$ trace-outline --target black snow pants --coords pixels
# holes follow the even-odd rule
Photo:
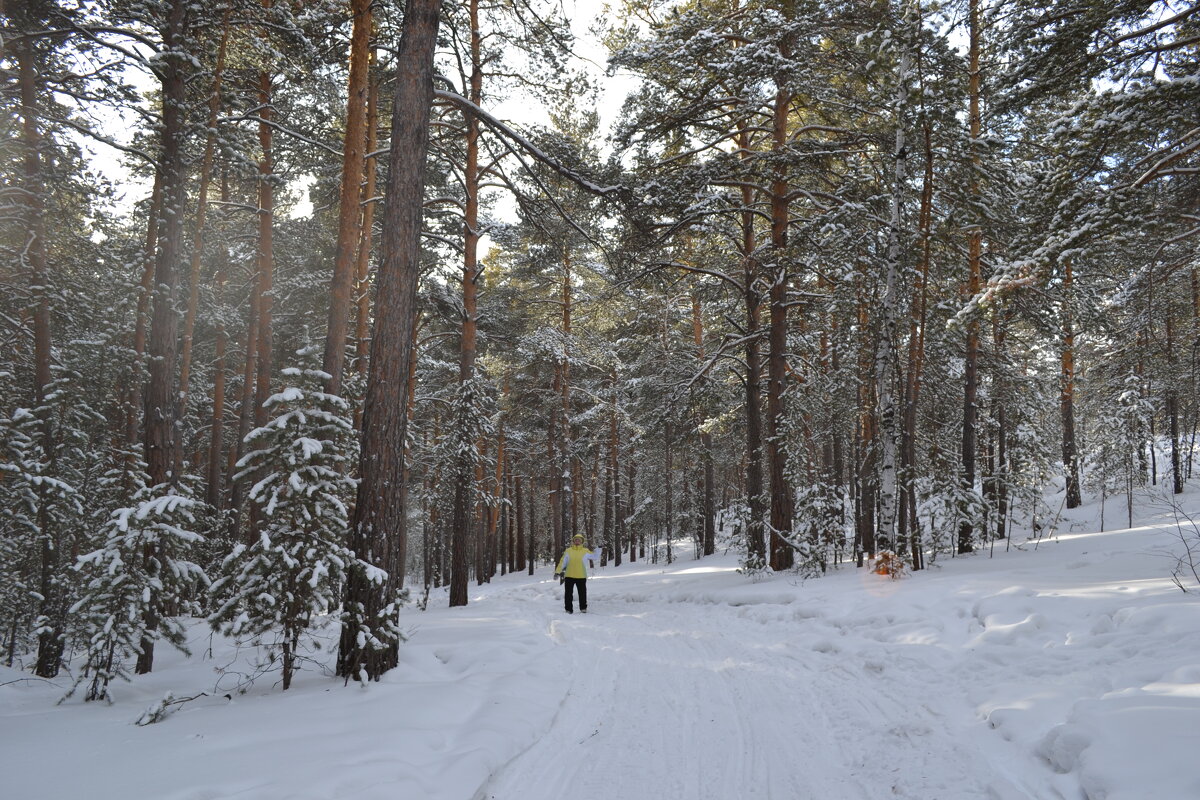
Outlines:
[[[565,610],[569,613],[573,613],[572,593],[574,588],[577,588],[580,610],[586,612],[587,608],[587,601],[586,578],[576,578],[566,577],[564,583],[565,590],[564,599]]]

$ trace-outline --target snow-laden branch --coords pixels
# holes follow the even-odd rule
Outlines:
[[[1151,180],[1161,175],[1163,169],[1176,161],[1200,148],[1200,137],[1187,146],[1175,152],[1167,154],[1153,165],[1132,184],[1133,188],[1139,188]],[[1160,150],[1155,155],[1171,150],[1187,141],[1187,140],[1200,134],[1200,128],[1194,128],[1175,142]]]
[[[517,145],[525,152],[551,169],[557,174],[571,181],[586,191],[601,196],[607,196],[619,190],[619,186],[600,186],[562,164],[547,154],[510,126],[501,121],[462,95],[443,89],[434,89],[434,96],[458,106],[461,110],[474,116],[505,139]]]
[[[253,112],[247,114],[224,117],[218,120],[218,124],[241,121],[249,121],[264,124],[288,136],[338,156],[342,157],[342,151],[328,144],[304,135],[297,131],[273,120],[262,117]]]
[[[70,128],[83,135],[93,140],[106,145],[126,154],[137,156],[149,164],[157,164],[156,157],[143,149],[130,145],[123,144],[88,127],[72,120],[51,115],[44,112],[40,114],[41,118],[47,121]]]

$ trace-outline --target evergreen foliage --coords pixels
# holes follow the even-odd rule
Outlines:
[[[80,637],[87,654],[86,662],[68,696],[87,681],[85,700],[111,700],[110,684],[115,678],[130,680],[130,659],[140,655],[148,643],[162,639],[187,654],[187,628],[179,615],[197,610],[194,598],[209,582],[202,568],[190,560],[193,549],[203,539],[195,530],[200,502],[169,487],[144,487],[134,493],[132,505],[115,510],[98,532],[103,546],[79,557],[78,568],[84,580],[81,597],[70,610],[79,617]],[[152,546],[154,557],[146,556]]]
[[[247,637],[266,643],[271,654],[280,653],[284,689],[289,688],[302,650],[301,637],[322,618],[336,611],[345,574],[356,557],[345,545],[349,524],[347,506],[357,484],[347,471],[358,455],[347,401],[322,390],[328,374],[311,367],[284,368],[283,378],[292,384],[266,400],[270,422],[247,435],[247,452],[239,462],[235,480],[252,484],[246,497],[260,509],[260,521],[249,543],[238,543],[224,559],[210,590],[218,603],[208,618],[214,628],[235,637]],[[311,350],[301,352],[301,356],[316,354]]]

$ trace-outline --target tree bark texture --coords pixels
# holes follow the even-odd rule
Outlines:
[[[203,153],[197,197],[188,285],[189,292],[184,324],[180,362],[180,419],[186,416],[189,397],[194,332],[199,300],[199,285],[203,251],[208,202],[208,193],[211,180],[222,92],[222,79],[225,63],[229,31],[227,10],[223,22],[209,101],[208,132]],[[183,463],[179,463],[176,468],[181,469]]]
[[[767,459],[770,489],[770,566],[777,571],[789,569],[795,564],[792,538],[793,497],[787,474],[786,419],[785,397],[787,369],[786,361],[789,275],[787,254],[789,210],[786,168],[782,161],[787,142],[787,123],[791,94],[779,78],[774,105],[772,153],[779,159],[771,185],[771,244],[774,261],[770,290],[770,305],[767,406]],[[780,56],[785,59],[790,55],[788,48],[781,45]]]
[[[356,255],[361,240],[362,209],[361,200],[367,108],[370,52],[369,42],[372,24],[371,0],[351,0],[352,31],[351,35],[346,123],[339,197],[338,225],[334,267],[330,289],[330,299],[323,365],[324,371],[330,375],[325,389],[331,394],[341,395],[352,294],[356,273]]]
[[[980,322],[974,314],[967,324],[967,336],[964,360],[964,396],[961,456],[963,489],[968,495],[973,492],[977,471],[977,412],[979,335]],[[969,31],[968,75],[970,148],[972,168],[969,190],[972,197],[977,199],[980,192],[975,175],[979,166],[978,143],[981,132],[980,101],[980,16],[978,0],[970,0],[968,9]],[[981,283],[982,230],[977,223],[968,231],[968,299],[978,295]],[[974,548],[975,526],[964,508],[956,545],[959,553],[971,552]]]
[[[464,257],[461,281],[463,308],[460,342],[459,380],[461,385],[473,381],[477,354],[479,266],[478,262],[479,162],[479,122],[474,114],[464,114],[466,129],[466,158],[463,174],[463,183],[465,192]],[[452,548],[449,603],[451,607],[467,605],[469,531],[473,516],[471,506],[472,484],[475,479],[473,464],[464,458],[456,469],[452,526]],[[470,36],[471,73],[469,78],[471,103],[479,105],[482,92],[481,35],[479,28],[479,0],[470,0],[468,6],[471,27]],[[463,424],[469,423],[465,414],[461,419]],[[477,565],[477,575],[482,580],[483,576]]]
[[[184,50],[188,8],[187,0],[172,0],[168,7],[163,34],[163,56],[160,68],[163,113],[159,167],[162,177],[162,212],[157,240],[152,311],[148,349],[148,377],[144,397],[144,448],[149,486],[174,485],[178,478],[174,471],[178,441],[175,372],[177,363],[178,316],[175,308],[186,196],[186,155],[184,151],[186,83]],[[143,620],[145,634],[135,670],[138,675],[152,671],[154,656],[154,632],[158,629],[162,611],[159,607],[158,593],[152,589]],[[161,571],[160,554],[156,544],[148,544],[144,554],[146,571],[152,579]]]
[[[433,97],[433,57],[437,39],[441,0],[407,0],[395,65],[395,95],[381,254],[378,272],[376,313],[372,330],[371,360],[364,406],[359,485],[349,544],[362,564],[352,569],[344,589],[347,619],[342,628],[337,674],[376,679],[398,662],[398,644],[389,627],[396,624],[388,607],[400,576],[379,574],[364,567],[375,566],[391,540],[406,537],[402,460],[407,424],[407,379],[416,306],[416,287],[420,270],[422,215],[430,114]]]
[[[1072,509],[1081,505],[1079,463],[1075,431],[1074,410],[1075,382],[1075,341],[1073,303],[1073,269],[1070,259],[1064,259],[1062,337],[1060,348],[1060,412],[1062,427],[1062,457],[1066,480],[1066,508]]]
[[[40,444],[49,472],[53,473],[57,447],[52,414],[46,403],[52,381],[52,333],[45,223],[45,186],[38,119],[41,91],[35,44],[29,39],[22,39],[13,47],[17,60],[21,99],[23,164],[21,201],[25,236],[22,259],[29,278],[34,358],[33,402],[38,421]],[[44,483],[36,489],[40,562],[38,585],[38,615],[41,619],[35,675],[53,679],[59,672],[65,645],[64,633],[65,597],[59,579],[62,538],[50,512],[52,497]],[[22,27],[38,27],[34,19],[21,19]],[[28,8],[23,16],[33,16]]]

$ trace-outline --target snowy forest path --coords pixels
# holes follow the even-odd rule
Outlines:
[[[559,607],[557,583],[544,589],[546,635],[555,645],[547,656],[569,684],[547,731],[530,747],[493,774],[475,800],[525,800],[556,797],[593,800],[648,796],[694,800],[744,798],[768,800],[997,799],[1028,797],[1011,786],[986,752],[973,749],[965,732],[973,719],[948,720],[936,676],[951,666],[942,650],[921,647],[917,657],[879,639],[879,618],[832,617],[787,603],[759,602],[743,605],[660,596],[643,580],[623,580],[591,580],[592,613],[567,615]],[[968,776],[949,786],[946,775],[990,776],[973,786]],[[946,769],[947,763],[963,764],[962,772]]]

